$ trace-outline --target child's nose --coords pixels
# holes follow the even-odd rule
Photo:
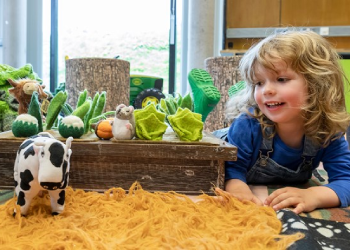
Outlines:
[[[275,89],[272,82],[268,81],[266,83],[265,81],[263,92],[264,95],[270,95],[275,93]]]

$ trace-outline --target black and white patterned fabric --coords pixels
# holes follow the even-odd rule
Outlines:
[[[288,249],[289,250],[346,250],[350,249],[350,223],[345,223],[312,218],[302,217],[297,215],[289,210],[284,209],[277,212],[278,218],[282,221],[283,225],[281,234],[293,234],[297,232],[304,233],[305,237],[291,245]]]

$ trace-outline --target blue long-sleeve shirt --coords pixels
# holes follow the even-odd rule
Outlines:
[[[246,183],[246,174],[255,163],[259,156],[259,151],[262,140],[262,135],[261,126],[257,120],[245,114],[240,115],[231,126],[228,133],[228,142],[238,147],[238,157],[237,161],[230,161],[226,162],[225,173],[225,179],[239,179]],[[350,205],[350,151],[348,148],[348,144],[344,137],[332,141],[326,148],[321,148],[313,160],[313,169],[317,168],[321,161],[328,175],[328,184],[325,185],[333,190],[338,196],[342,207],[346,207]],[[303,160],[302,156],[303,148],[296,149],[288,146],[276,135],[273,140],[273,154],[269,156],[277,163],[289,169],[296,170]]]

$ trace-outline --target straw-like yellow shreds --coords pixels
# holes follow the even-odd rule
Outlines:
[[[286,236],[279,235],[282,226],[273,209],[268,207],[261,207],[249,202],[241,202],[220,192],[219,198],[203,194],[198,197],[199,201],[195,202],[186,196],[173,192],[163,192],[151,193],[144,190],[138,183],[134,183],[127,194],[122,188],[113,188],[102,194],[94,192],[86,192],[82,190],[74,190],[68,186],[66,190],[66,204],[64,212],[57,216],[52,216],[50,204],[48,195],[35,198],[26,217],[19,216],[13,217],[13,210],[15,206],[15,197],[0,207],[0,245],[2,250],[21,249],[27,250],[34,249],[109,249],[197,249],[285,249],[293,242],[303,237],[302,233]]]

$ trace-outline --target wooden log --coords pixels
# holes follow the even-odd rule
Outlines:
[[[130,95],[130,63],[127,61],[117,59],[101,58],[76,58],[66,60],[66,89],[68,93],[68,102],[72,107],[76,107],[77,100],[80,92],[84,91],[84,88],[88,90],[90,96],[93,97],[97,91],[99,92],[106,91],[106,104],[105,111],[110,111],[115,110],[116,106],[123,103],[124,104],[129,105]]]
[[[204,130],[211,132],[220,129],[230,126],[230,122],[225,119],[225,114],[226,104],[229,98],[228,93],[229,88],[236,83],[242,80],[238,68],[239,62],[242,56],[235,56],[229,57],[223,56],[225,57],[210,57],[205,60],[205,68],[208,73],[212,76],[214,82],[214,86],[217,87],[221,94],[221,98],[219,102],[215,108],[208,116],[204,125]]]

